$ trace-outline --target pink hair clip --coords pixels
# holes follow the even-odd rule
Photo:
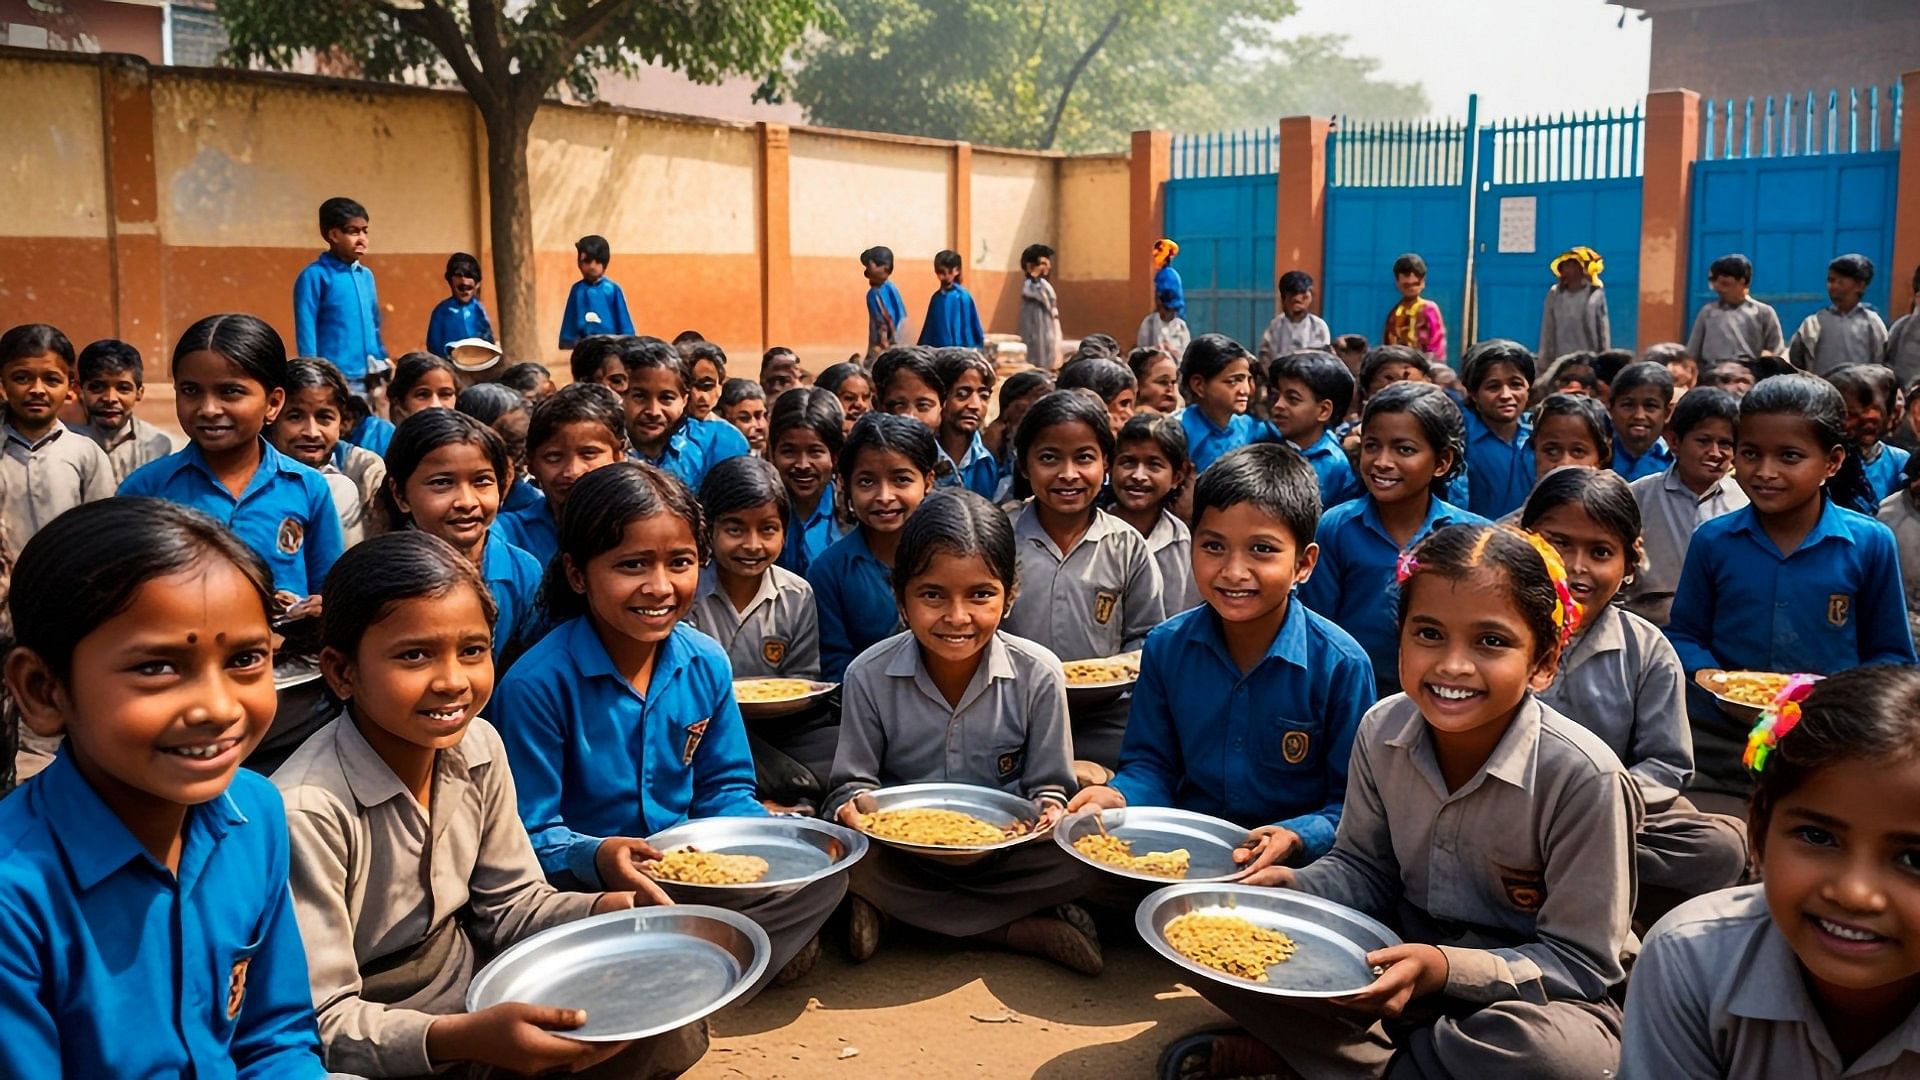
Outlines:
[[[1404,584],[1419,568],[1419,563],[1411,548],[1400,554],[1396,566],[1396,582]]]
[[[1762,771],[1768,758],[1781,739],[1795,727],[1802,718],[1802,703],[1820,677],[1806,674],[1797,674],[1792,676],[1770,704],[1762,713],[1749,735],[1743,757],[1743,765],[1755,773]]]

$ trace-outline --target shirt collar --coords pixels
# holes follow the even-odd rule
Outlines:
[[[1814,526],[1803,539],[1794,552],[1782,552],[1783,557],[1789,557],[1799,550],[1808,550],[1826,539],[1835,539],[1851,545],[1855,539],[1840,517],[1842,509],[1822,494],[1822,511]],[[1765,541],[1770,548],[1774,544],[1759,521],[1751,505],[1736,512],[1730,525],[1731,531],[1744,532],[1758,541]]]
[[[562,628],[570,635],[564,655],[569,656],[581,676],[607,678],[645,702],[656,697],[685,663],[686,647],[682,640],[683,633],[698,633],[687,628],[684,622],[675,625],[669,636],[658,644],[651,681],[645,693],[635,690],[629,679],[617,669],[594,628],[589,616],[582,615],[572,619],[569,626]]]
[[[934,684],[926,669],[917,638],[909,632],[900,635],[886,661],[884,672],[889,677],[911,678],[923,692],[955,712],[963,709],[980,695],[993,679],[1017,679],[1017,673],[1010,650],[999,633],[995,633],[989,641],[985,656],[963,692],[958,706],[949,703]]]
[[[1472,778],[1455,791],[1449,792],[1441,776],[1433,748],[1431,731],[1411,698],[1403,696],[1389,707],[1393,710],[1382,727],[1385,744],[1409,753],[1420,771],[1425,774],[1443,799],[1465,795],[1478,787],[1483,776],[1489,776],[1524,791],[1532,789],[1537,765],[1537,751],[1542,719],[1542,709],[1535,695],[1529,692],[1489,756]]]
[[[778,589],[774,579],[774,567],[770,565],[760,576],[756,591],[744,610],[735,610],[731,599],[722,587],[714,564],[710,562],[701,570],[698,597],[703,602],[710,597],[716,598],[736,620],[743,620],[764,603],[770,603],[777,598]]]
[[[1062,552],[1038,521],[1035,500],[1031,497],[1020,508],[1015,523],[1016,546],[1026,540],[1038,541],[1051,553],[1063,560],[1072,552]],[[1105,512],[1096,509],[1086,531],[1075,546],[1075,551],[1080,546],[1098,542],[1117,528],[1132,528]]]
[[[260,464],[238,499],[243,500],[257,491],[279,473],[293,474],[302,466],[280,453],[263,436],[256,439],[261,450]],[[196,468],[220,491],[228,491],[208,464],[200,446],[190,440],[182,453],[181,464]]]
[[[1563,674],[1582,660],[1596,655],[1624,650],[1626,644],[1624,625],[1619,609],[1611,604],[1604,606],[1580,632],[1578,636],[1569,646],[1560,668]]]
[[[1703,493],[1696,495],[1678,475],[1677,466],[1671,466],[1665,471],[1662,483],[1663,489],[1677,497],[1684,497],[1696,506],[1715,498],[1723,492],[1725,485],[1731,481],[1730,474],[1721,477]]]
[[[335,748],[341,770],[355,799],[362,807],[371,808],[401,797],[414,798],[387,763],[369,743],[344,707],[334,721]],[[467,738],[463,735],[459,743],[436,753],[435,772],[470,773],[473,768],[491,762],[492,753],[484,740]]]
[[[1183,420],[1189,417],[1200,424],[1205,432],[1217,437],[1229,433],[1232,429],[1235,417],[1230,416],[1226,426],[1216,426],[1198,405],[1194,404],[1186,407],[1184,411]]]
[[[61,752],[29,788],[50,825],[51,834],[64,852],[77,886],[83,891],[93,888],[130,862],[142,857],[154,862],[124,823],[103,801],[73,763],[71,750]],[[204,827],[215,840],[248,820],[225,791],[210,802],[188,808],[183,823],[183,832]],[[183,835],[181,870],[185,872],[186,839]]]
[[[1728,1014],[1742,1018],[1804,1025],[1813,1041],[1815,1050],[1838,1070],[1841,1060],[1815,1005],[1807,991],[1802,965],[1782,934],[1770,926],[1762,926],[1751,960],[1732,990],[1727,1003]],[[1892,1065],[1903,1052],[1920,1052],[1920,1013],[1913,1013],[1852,1063],[1850,1069],[1864,1075]]]
[[[31,451],[36,451],[58,439],[68,430],[62,421],[56,418],[45,435],[36,441],[30,440],[25,436],[9,421],[0,422],[0,428],[7,442],[17,444]]]
[[[819,500],[813,511],[802,524],[804,530],[832,517],[835,493],[833,482],[829,481],[822,489]]]
[[[1276,660],[1301,668],[1307,667],[1308,647],[1306,627],[1307,617],[1304,613],[1296,591],[1287,601],[1287,611],[1261,662]],[[1231,670],[1238,671],[1238,667],[1225,640],[1219,615],[1209,607],[1204,614],[1196,617],[1197,627],[1204,642]]]
[[[511,546],[500,534],[497,529],[489,527],[482,555],[482,577],[489,582],[511,582],[514,578],[514,562],[511,555]]]
[[[320,261],[336,272],[354,273],[365,270],[364,264],[358,261],[350,263],[340,259],[329,250],[321,254]]]
[[[636,447],[630,451],[631,459],[663,468],[666,462],[683,456],[689,443],[686,425],[683,421],[668,437],[660,455],[657,459],[649,457]]]
[[[1428,506],[1422,523],[1407,547],[1411,548],[1445,521],[1451,518],[1450,508],[1438,495],[1430,493]],[[1367,498],[1361,516],[1364,524],[1390,543],[1394,542],[1384,523],[1376,500]]]
[[[141,434],[139,427],[143,422],[136,416],[130,416],[125,424],[116,431],[109,433],[103,431],[91,422],[73,430],[81,431],[97,440],[104,450],[111,451],[131,441]]]

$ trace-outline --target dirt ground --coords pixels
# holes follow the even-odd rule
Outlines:
[[[1197,1028],[1226,1022],[1222,1014],[1176,979],[1180,972],[1131,936],[1102,926],[1107,969],[1099,978],[1086,978],[1032,957],[969,949],[891,926],[880,952],[864,965],[851,965],[831,928],[819,967],[793,986],[770,988],[749,1004],[716,1017],[714,1043],[689,1080],[760,1078],[867,1080],[961,1076],[1060,1078],[1097,1077],[1114,1080],[1148,1077],[1165,1045]]]

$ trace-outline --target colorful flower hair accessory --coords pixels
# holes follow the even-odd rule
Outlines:
[[[1396,583],[1404,584],[1419,568],[1419,563],[1411,548],[1399,554],[1396,566]]]
[[[1801,703],[1809,694],[1818,677],[1805,674],[1797,674],[1792,676],[1762,713],[1749,735],[1743,757],[1743,765],[1756,774],[1762,771],[1769,756],[1780,740],[1796,726],[1802,717]]]
[[[1584,620],[1582,607],[1574,598],[1567,583],[1565,564],[1557,550],[1544,537],[1532,531],[1518,530],[1542,558],[1556,593],[1556,603],[1553,619],[1560,632],[1560,646],[1565,647]]]

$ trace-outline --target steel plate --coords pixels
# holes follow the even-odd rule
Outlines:
[[[767,861],[770,870],[760,881],[744,884],[699,884],[662,880],[663,885],[700,892],[751,894],[792,891],[847,869],[867,853],[869,842],[867,835],[836,824],[808,818],[780,817],[724,817],[688,821],[645,838],[649,844],[662,851],[683,847],[719,854],[757,856]]]
[[[931,782],[878,789],[868,792],[878,810],[926,809],[947,809],[967,814],[1004,829],[1017,821],[1033,823],[1040,813],[1031,800],[999,789],[959,783]],[[917,855],[962,864],[979,860],[995,852],[1030,842],[1045,834],[1036,830],[989,845],[963,847],[916,844],[866,834],[872,842]]]
[[[1283,997],[1328,998],[1350,995],[1372,984],[1377,974],[1365,960],[1367,953],[1402,943],[1400,938],[1377,920],[1343,905],[1291,889],[1227,884],[1179,884],[1157,890],[1142,901],[1136,913],[1136,927],[1142,938],[1169,960],[1198,977],[1238,989]],[[1290,960],[1268,967],[1268,983],[1236,977],[1190,960],[1167,944],[1163,931],[1171,920],[1188,913],[1242,917],[1257,925],[1287,934],[1298,946]]]
[[[805,695],[768,702],[747,702],[739,699],[738,688],[744,685],[776,680],[764,679],[738,679],[734,681],[736,699],[744,719],[762,719],[786,716],[807,709],[835,690],[839,684],[802,679],[812,687]]]
[[[1091,859],[1073,846],[1078,839],[1100,833],[1094,810],[1083,810],[1067,816],[1054,829],[1055,840],[1069,855],[1099,870],[1128,879],[1157,884],[1177,881],[1191,883],[1228,881],[1238,876],[1244,868],[1233,860],[1233,853],[1246,839],[1249,831],[1233,823],[1194,812],[1173,808],[1139,806],[1108,810],[1098,814],[1109,835],[1131,843],[1136,856],[1184,848],[1190,853],[1189,875],[1177,879],[1135,871]]]

